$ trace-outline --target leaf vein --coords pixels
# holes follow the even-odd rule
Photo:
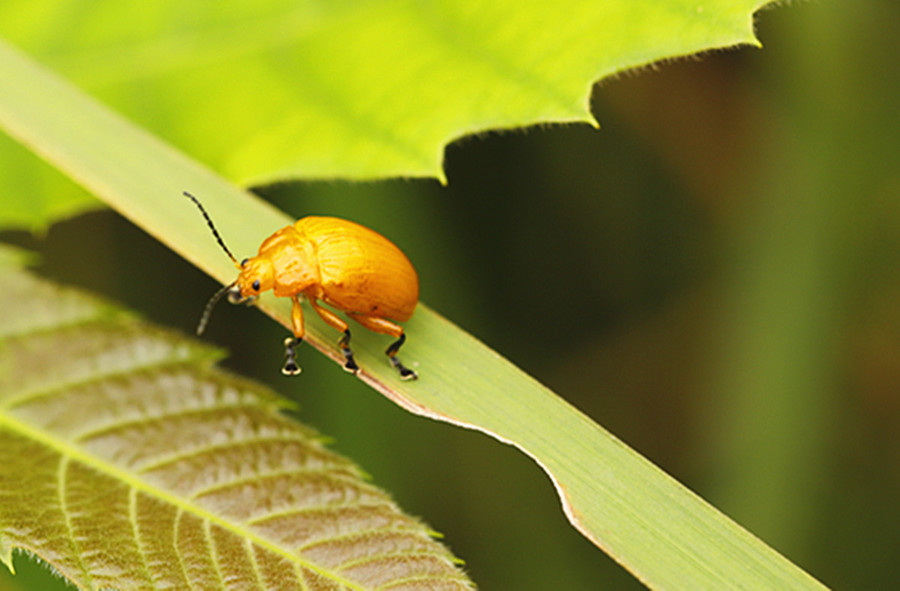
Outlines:
[[[164,414],[136,417],[132,419],[118,421],[101,426],[91,430],[83,431],[73,438],[73,443],[84,443],[94,438],[111,435],[117,432],[122,432],[138,427],[144,427],[179,419],[195,418],[208,420],[208,417],[218,415],[227,416],[237,410],[244,409],[259,409],[249,401],[242,401],[238,403],[229,404],[212,407],[203,407],[184,409]]]
[[[179,564],[183,580],[189,585],[191,580],[189,571],[185,562],[184,552],[178,551],[178,542],[182,521],[182,517],[184,513],[181,507],[177,507],[172,529],[172,545],[176,550],[175,554]]]
[[[345,533],[331,536],[302,544],[295,549],[298,553],[308,552],[318,546],[344,541],[351,542],[355,539],[362,539],[374,535],[385,535],[384,527],[374,527],[372,528],[360,529]],[[409,527],[397,526],[390,529],[391,534],[411,535],[415,537],[426,539],[432,539],[421,530],[414,527]]]
[[[328,503],[313,505],[307,507],[293,508],[282,511],[274,512],[258,517],[249,519],[245,522],[247,525],[258,526],[274,520],[294,516],[307,515],[317,513],[330,513],[339,511],[343,509],[361,509],[368,508],[375,509],[382,508],[393,509],[391,501],[387,501],[380,503],[367,503],[363,502],[347,503]],[[374,531],[384,531],[384,527],[374,528]],[[401,517],[398,513],[397,518]]]
[[[390,502],[389,496],[373,487],[366,487],[357,481],[350,475],[333,474],[333,468],[324,467],[316,468],[295,468],[288,470],[274,470],[263,473],[255,473],[245,477],[235,478],[226,482],[217,483],[193,492],[190,498],[194,500],[213,494],[249,484],[259,484],[265,480],[270,480],[290,476],[304,476],[320,474],[328,481],[345,483],[349,485],[355,490],[363,490],[373,496],[382,497],[385,501]]]
[[[306,447],[307,443],[300,434],[292,433],[284,433],[286,434],[249,437],[239,440],[233,440],[222,443],[211,444],[194,448],[186,452],[180,452],[160,457],[156,461],[148,462],[135,471],[140,474],[158,470],[185,460],[197,458],[204,455],[230,451],[234,449],[241,449],[248,445],[271,443],[297,443]]]
[[[434,581],[438,581],[443,582],[452,581],[460,583],[459,588],[469,590],[473,588],[464,576],[456,573],[440,574],[424,574],[394,579],[381,585],[376,588],[378,591],[382,591],[412,583]]]
[[[368,555],[348,560],[334,567],[340,570],[345,570],[364,565],[371,564],[383,561],[390,561],[398,559],[405,559],[421,557],[422,558],[436,558],[442,561],[449,563],[445,556],[432,552],[425,552],[418,550],[413,551],[401,551]]]
[[[92,367],[89,373],[76,379],[58,381],[49,386],[32,390],[22,390],[22,394],[6,398],[1,406],[0,410],[7,411],[31,402],[57,395],[61,392],[105,382],[111,380],[122,377],[130,377],[140,373],[148,373],[162,371],[179,367],[191,368],[191,365],[201,360],[209,358],[209,354],[204,354],[195,352],[192,356],[172,358],[152,363],[141,363],[112,370],[108,369],[105,371],[96,367]]]
[[[77,564],[90,587],[94,587],[93,582],[93,577],[87,565],[84,560],[84,554],[79,544],[68,506],[66,494],[66,483],[69,463],[69,459],[65,454],[61,454],[57,474],[57,486],[59,505],[70,540],[74,547]]]
[[[260,566],[256,558],[255,552],[253,550],[253,545],[251,541],[244,538],[242,546],[246,554],[255,578],[259,589],[265,590],[265,585]]]
[[[129,487],[129,520],[131,525],[136,548],[141,560],[141,570],[143,570],[148,581],[153,582],[153,577],[149,562],[145,545],[142,541],[142,536],[140,530],[137,505],[138,503],[138,494],[136,488]]]
[[[223,589],[227,588],[224,574],[221,568],[220,557],[214,540],[212,534],[212,530],[213,524],[208,520],[204,520],[203,524],[204,540],[213,569],[214,569]]]

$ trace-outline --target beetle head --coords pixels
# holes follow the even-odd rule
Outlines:
[[[245,303],[256,299],[260,293],[273,289],[274,281],[274,271],[271,261],[265,257],[258,256],[243,260],[240,264],[240,272],[233,287],[229,292],[229,301],[234,304]]]

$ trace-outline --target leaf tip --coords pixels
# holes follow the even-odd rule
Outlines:
[[[13,562],[12,551],[12,547],[8,544],[6,539],[0,534],[0,561],[7,567],[11,574],[15,575],[15,570]]]

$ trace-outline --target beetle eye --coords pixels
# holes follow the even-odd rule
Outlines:
[[[259,281],[258,279],[253,282],[252,287],[254,290],[255,291],[259,291],[260,287],[260,279]]]
[[[246,265],[249,260],[249,259],[246,258],[241,261],[240,265],[242,268],[246,266]]]

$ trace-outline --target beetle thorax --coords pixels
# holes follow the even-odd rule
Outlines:
[[[275,295],[280,297],[297,295],[320,283],[319,273],[315,249],[312,243],[301,236],[293,226],[288,226],[275,233],[263,242],[257,256],[250,261],[265,260],[267,263],[256,263],[261,267],[268,265],[266,272],[270,273],[271,281],[266,289],[274,289]]]

